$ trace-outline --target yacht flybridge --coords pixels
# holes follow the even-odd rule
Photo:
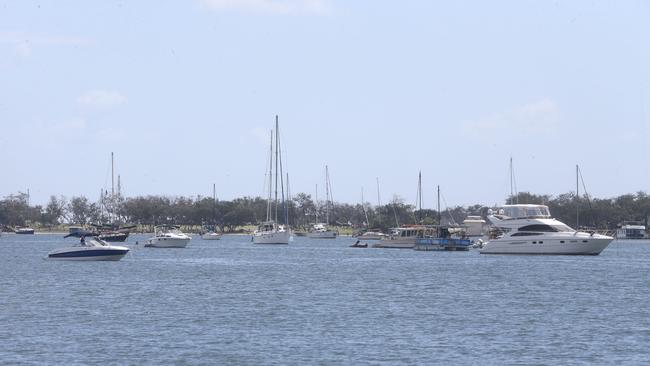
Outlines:
[[[514,205],[504,205],[495,212],[491,210],[488,213],[488,219],[493,226],[501,231],[501,234],[490,239],[483,247],[480,254],[553,254],[576,255],[599,255],[609,244],[614,239],[608,236],[592,233],[576,231],[560,221],[551,217],[548,207],[544,205],[524,204],[516,204]]]

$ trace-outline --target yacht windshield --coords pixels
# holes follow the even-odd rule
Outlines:
[[[533,231],[538,232],[574,232],[574,230],[569,227],[565,225],[559,224],[550,225],[542,224],[536,224],[524,226],[519,228],[518,231],[523,232],[529,232]]]
[[[546,218],[550,217],[550,213],[547,206],[539,205],[533,206],[512,206],[504,207],[503,210],[504,215],[513,218]]]

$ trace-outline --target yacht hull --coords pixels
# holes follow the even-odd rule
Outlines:
[[[129,249],[125,247],[115,246],[111,246],[107,247],[73,247],[57,249],[48,254],[48,259],[53,260],[84,261],[120,261],[129,251]]]
[[[415,238],[408,239],[384,239],[377,243],[372,246],[375,248],[381,248],[404,249],[413,249],[415,246]]]
[[[185,248],[188,244],[191,238],[167,238],[164,237],[160,238],[152,238],[147,241],[144,246],[146,247],[159,248]]]
[[[323,232],[310,232],[308,235],[309,238],[316,239],[334,239],[337,237],[337,233],[333,231],[325,231]]]
[[[262,232],[254,233],[253,238],[253,244],[288,244],[289,242],[290,235],[288,231],[281,232],[277,232]]]
[[[201,239],[206,240],[220,240],[221,238],[221,234],[215,233],[206,233],[201,235]]]
[[[609,244],[614,239],[610,238],[570,239],[543,239],[543,243],[539,243],[539,240],[535,241],[531,240],[518,240],[514,238],[500,239],[492,240],[486,243],[480,253],[483,254],[530,254],[553,255],[599,255]]]

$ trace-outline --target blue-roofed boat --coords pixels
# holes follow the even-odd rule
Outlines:
[[[460,233],[461,237],[454,237],[450,232],[449,228],[442,227],[437,230],[438,237],[430,237],[418,238],[414,247],[415,250],[426,251],[468,251],[471,246],[471,240],[463,237],[462,232]]]
[[[79,244],[72,246],[53,250],[48,255],[48,259],[59,260],[94,261],[119,261],[129,252],[129,248],[121,246],[113,246],[98,238],[95,233],[80,231],[65,236],[66,238],[71,236],[80,238]]]

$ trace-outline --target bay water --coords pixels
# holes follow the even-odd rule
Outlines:
[[[217,364],[250,365],[377,365],[416,364],[499,365],[634,365],[650,362],[650,245],[613,242],[600,256],[525,256],[481,255],[477,252],[421,252],[410,250],[349,248],[356,239],[316,240],[297,236],[289,245],[253,245],[249,236],[225,235],[221,241],[202,241],[197,235],[185,249],[142,248],[146,235],[132,235],[125,244],[132,250],[121,262],[70,262],[46,260],[48,251],[75,243],[56,234],[19,235],[3,234],[0,238],[0,364],[53,365],[134,365],[157,364],[192,365]]]

